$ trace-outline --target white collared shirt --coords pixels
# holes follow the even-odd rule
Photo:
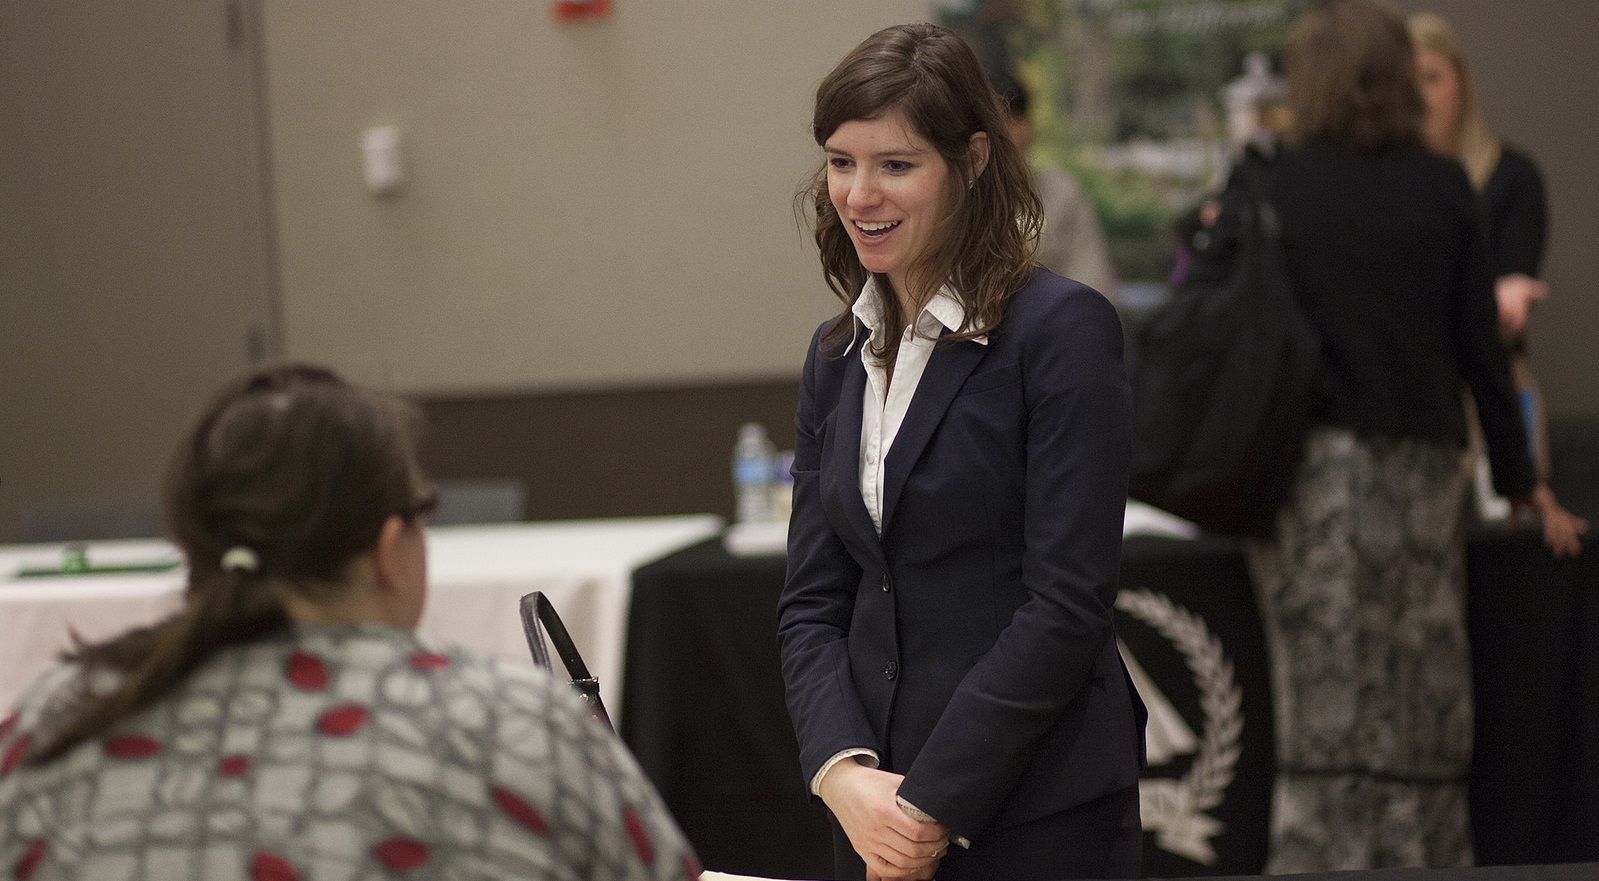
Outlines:
[[[871,344],[885,334],[882,294],[874,277],[869,277],[852,309],[853,313],[868,329],[867,339],[860,344],[859,354],[869,379],[864,394],[859,479],[862,496],[875,528],[881,535],[884,491],[884,461],[903,422],[938,339],[945,330],[960,331],[965,320],[965,309],[948,285],[940,289],[917,316],[914,323],[903,328],[890,382],[889,372],[870,355]],[[987,336],[982,334],[973,341],[987,345]]]

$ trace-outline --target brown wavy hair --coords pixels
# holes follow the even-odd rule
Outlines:
[[[416,412],[407,403],[347,384],[329,369],[305,364],[282,364],[258,369],[223,388],[199,417],[172,458],[163,490],[167,530],[189,563],[184,609],[165,621],[95,644],[79,644],[67,659],[123,674],[114,689],[80,699],[65,724],[27,756],[28,764],[48,763],[157,701],[222,648],[269,637],[290,625],[278,590],[290,590],[314,599],[340,590],[353,558],[372,549],[386,520],[395,514],[412,520],[429,507],[431,492],[415,453]],[[259,560],[255,572],[224,568],[223,555],[237,546],[250,549]]]
[[[1043,213],[1024,158],[1007,132],[1004,100],[995,94],[970,47],[955,33],[931,23],[890,26],[867,37],[823,79],[816,93],[812,125],[815,142],[822,146],[845,122],[874,119],[898,109],[919,136],[931,143],[948,166],[950,203],[919,266],[911,268],[912,285],[929,296],[947,280],[966,309],[966,324],[944,339],[970,339],[999,329],[1009,299],[1029,278]],[[823,342],[841,349],[854,330],[850,310],[869,276],[829,198],[825,161],[797,195],[802,211],[813,212],[813,229],[826,282],[845,308],[825,334]],[[890,327],[906,325],[886,274],[876,279],[884,295],[883,311]],[[990,146],[987,163],[979,175],[970,148],[971,136],[986,132]],[[873,347],[877,358],[888,354]]]
[[[1318,140],[1356,149],[1369,149],[1418,142],[1425,108],[1416,77],[1413,46],[1405,17],[1393,6],[1381,0],[1328,0],[1311,8],[1293,27],[1285,47],[1284,59],[1295,140]]]

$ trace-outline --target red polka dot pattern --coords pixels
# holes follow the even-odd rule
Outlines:
[[[383,866],[391,871],[400,872],[412,870],[425,864],[429,857],[429,851],[425,844],[408,838],[391,838],[377,845],[373,850],[374,855]]]
[[[622,813],[623,821],[636,853],[641,861],[647,865],[654,865],[654,848],[640,818],[634,809],[630,807],[624,807]]]
[[[264,852],[258,852],[252,858],[249,867],[250,878],[254,881],[300,881],[300,875],[286,860],[275,854]]]
[[[111,757],[121,759],[139,759],[151,757],[161,752],[161,744],[151,737],[139,735],[117,736],[107,740],[104,747],[106,754]]]
[[[515,822],[539,835],[547,835],[549,831],[548,824],[535,808],[515,793],[500,787],[496,787],[491,790],[492,798],[498,807]]]
[[[349,736],[360,730],[366,724],[368,713],[366,708],[357,704],[347,704],[328,710],[318,720],[316,726],[318,731],[328,736]]]
[[[443,669],[450,665],[450,659],[445,655],[429,652],[415,652],[409,656],[409,663],[412,668],[419,671],[427,671]]]
[[[638,799],[642,781],[608,735],[581,721],[576,703],[542,699],[560,684],[506,675],[498,665],[421,645],[408,635],[381,628],[307,628],[225,651],[135,719],[107,729],[74,750],[71,760],[38,769],[29,763],[47,744],[34,718],[48,719],[89,684],[83,672],[75,686],[23,698],[22,711],[0,710],[0,881],[43,881],[84,860],[127,866],[125,881],[163,881],[147,858],[156,851],[227,852],[228,870],[213,873],[246,881],[310,881],[330,872],[342,877],[415,881],[454,865],[478,865],[515,877],[553,879],[576,857],[599,879],[638,877],[700,881],[701,864],[652,799]],[[47,830],[95,820],[94,799],[114,793],[125,835],[66,839]],[[264,821],[253,782],[275,787],[277,771],[293,774],[273,810],[296,825]],[[319,848],[289,832],[354,821],[342,847]],[[484,833],[440,844],[425,832],[444,816]],[[59,824],[42,826],[15,807],[38,802],[63,815]],[[315,784],[336,774],[342,778],[327,799]],[[63,800],[63,781],[95,796]],[[550,871],[525,872],[532,858]]]
[[[31,741],[30,735],[22,734],[7,751],[3,759],[0,759],[0,778],[8,775],[20,764],[26,753]]]
[[[47,843],[44,839],[36,839],[13,866],[13,876],[20,881],[33,878],[46,853]]]
[[[320,691],[326,687],[331,677],[326,665],[316,656],[302,651],[297,651],[290,656],[286,664],[285,675],[289,682],[303,691]]]

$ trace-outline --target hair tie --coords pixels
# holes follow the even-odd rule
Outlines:
[[[250,548],[242,545],[230,548],[221,556],[221,568],[225,571],[253,574],[260,571],[260,558],[256,552]]]

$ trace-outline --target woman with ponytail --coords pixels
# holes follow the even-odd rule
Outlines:
[[[425,647],[414,635],[426,594],[426,550],[422,522],[435,500],[416,460],[413,411],[402,402],[349,385],[327,369],[300,364],[263,368],[222,389],[174,455],[164,490],[168,531],[187,557],[190,578],[181,611],[159,624],[79,649],[40,680],[0,726],[0,867],[17,878],[290,879],[381,877],[404,871],[407,878],[693,878],[699,873],[693,853],[620,742],[590,720],[578,697],[540,672]]]

